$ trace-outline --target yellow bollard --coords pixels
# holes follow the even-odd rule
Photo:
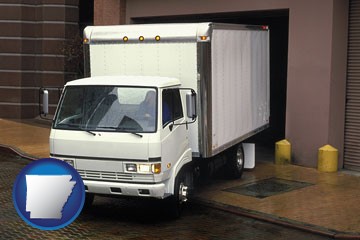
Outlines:
[[[326,145],[322,147],[321,147],[318,152],[318,171],[323,172],[336,172],[338,168],[338,150],[330,145]]]
[[[284,140],[276,142],[275,145],[275,164],[280,164],[291,163],[291,144],[285,138]]]

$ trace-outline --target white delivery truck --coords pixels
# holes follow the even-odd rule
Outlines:
[[[254,158],[254,152],[244,153],[242,141],[269,126],[269,29],[265,26],[250,26],[212,23],[196,23],[194,24],[173,24],[98,26],[87,27],[84,32],[85,68],[88,78],[68,82],[65,86],[54,119],[50,136],[50,152],[52,157],[64,160],[75,167],[82,177],[86,187],[87,203],[91,203],[95,194],[123,196],[152,197],[167,200],[171,205],[171,210],[177,215],[192,188],[194,170],[198,165],[224,153],[227,157],[227,168],[231,176],[240,177],[244,167],[244,162]]]

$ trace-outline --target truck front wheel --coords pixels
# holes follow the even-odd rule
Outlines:
[[[94,200],[94,194],[90,193],[85,193],[85,196],[84,209],[86,209],[90,208]]]
[[[242,144],[239,144],[228,151],[227,156],[227,163],[226,165],[228,177],[232,179],[236,179],[241,178],[243,171],[244,167],[244,163],[245,159],[244,158],[244,154]]]
[[[181,171],[177,176],[175,179],[174,191],[174,195],[170,197],[169,197],[168,201],[169,207],[169,212],[168,212],[171,218],[178,218],[181,214],[183,207],[185,203],[188,199],[189,189],[188,182],[186,178],[187,175],[185,171]]]

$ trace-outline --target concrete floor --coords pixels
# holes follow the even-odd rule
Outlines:
[[[255,170],[245,171],[241,180],[227,180],[219,178],[202,187],[196,199],[201,202],[222,208],[230,209],[234,212],[251,215],[269,221],[278,222],[309,229],[311,231],[317,231],[335,237],[346,237],[360,239],[360,178],[358,174],[342,171],[335,173],[322,173],[314,169],[291,165],[274,165],[272,159],[274,153],[261,149],[257,153]],[[0,146],[9,147],[24,156],[40,158],[49,156],[48,136],[50,126],[39,124],[33,121],[15,121],[0,119]],[[310,183],[310,185],[302,188],[264,198],[258,198],[235,193],[223,190],[233,187],[251,183],[268,178],[275,178]]]
[[[359,236],[360,230],[360,204],[358,204],[360,197],[360,177],[347,174],[342,172],[334,173],[320,173],[316,169],[300,167],[293,165],[275,165],[268,161],[263,161],[259,160],[254,170],[245,172],[241,180],[237,180],[231,181],[222,179],[218,179],[206,186],[202,187],[198,196],[199,200],[205,202],[221,206],[232,206],[235,210],[239,208],[241,213],[243,211],[263,216],[271,220],[283,220],[292,224],[308,225],[312,230],[333,234],[339,234],[344,233],[355,236]],[[302,188],[278,194],[264,198],[258,198],[227,191],[225,190],[238,186],[242,186],[262,180],[272,178],[283,179],[293,181],[305,182],[310,184]]]
[[[42,124],[37,121],[31,120],[6,120],[0,118],[0,146],[2,145],[7,147],[11,147],[16,152],[23,155],[28,158],[44,158],[49,157],[49,145],[50,123],[46,124]]]

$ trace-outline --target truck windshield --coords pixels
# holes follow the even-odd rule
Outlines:
[[[157,114],[157,92],[155,88],[135,87],[101,86],[71,86],[66,87],[54,122],[54,128],[61,129],[92,131],[101,131],[138,132],[153,132],[156,130]]]

